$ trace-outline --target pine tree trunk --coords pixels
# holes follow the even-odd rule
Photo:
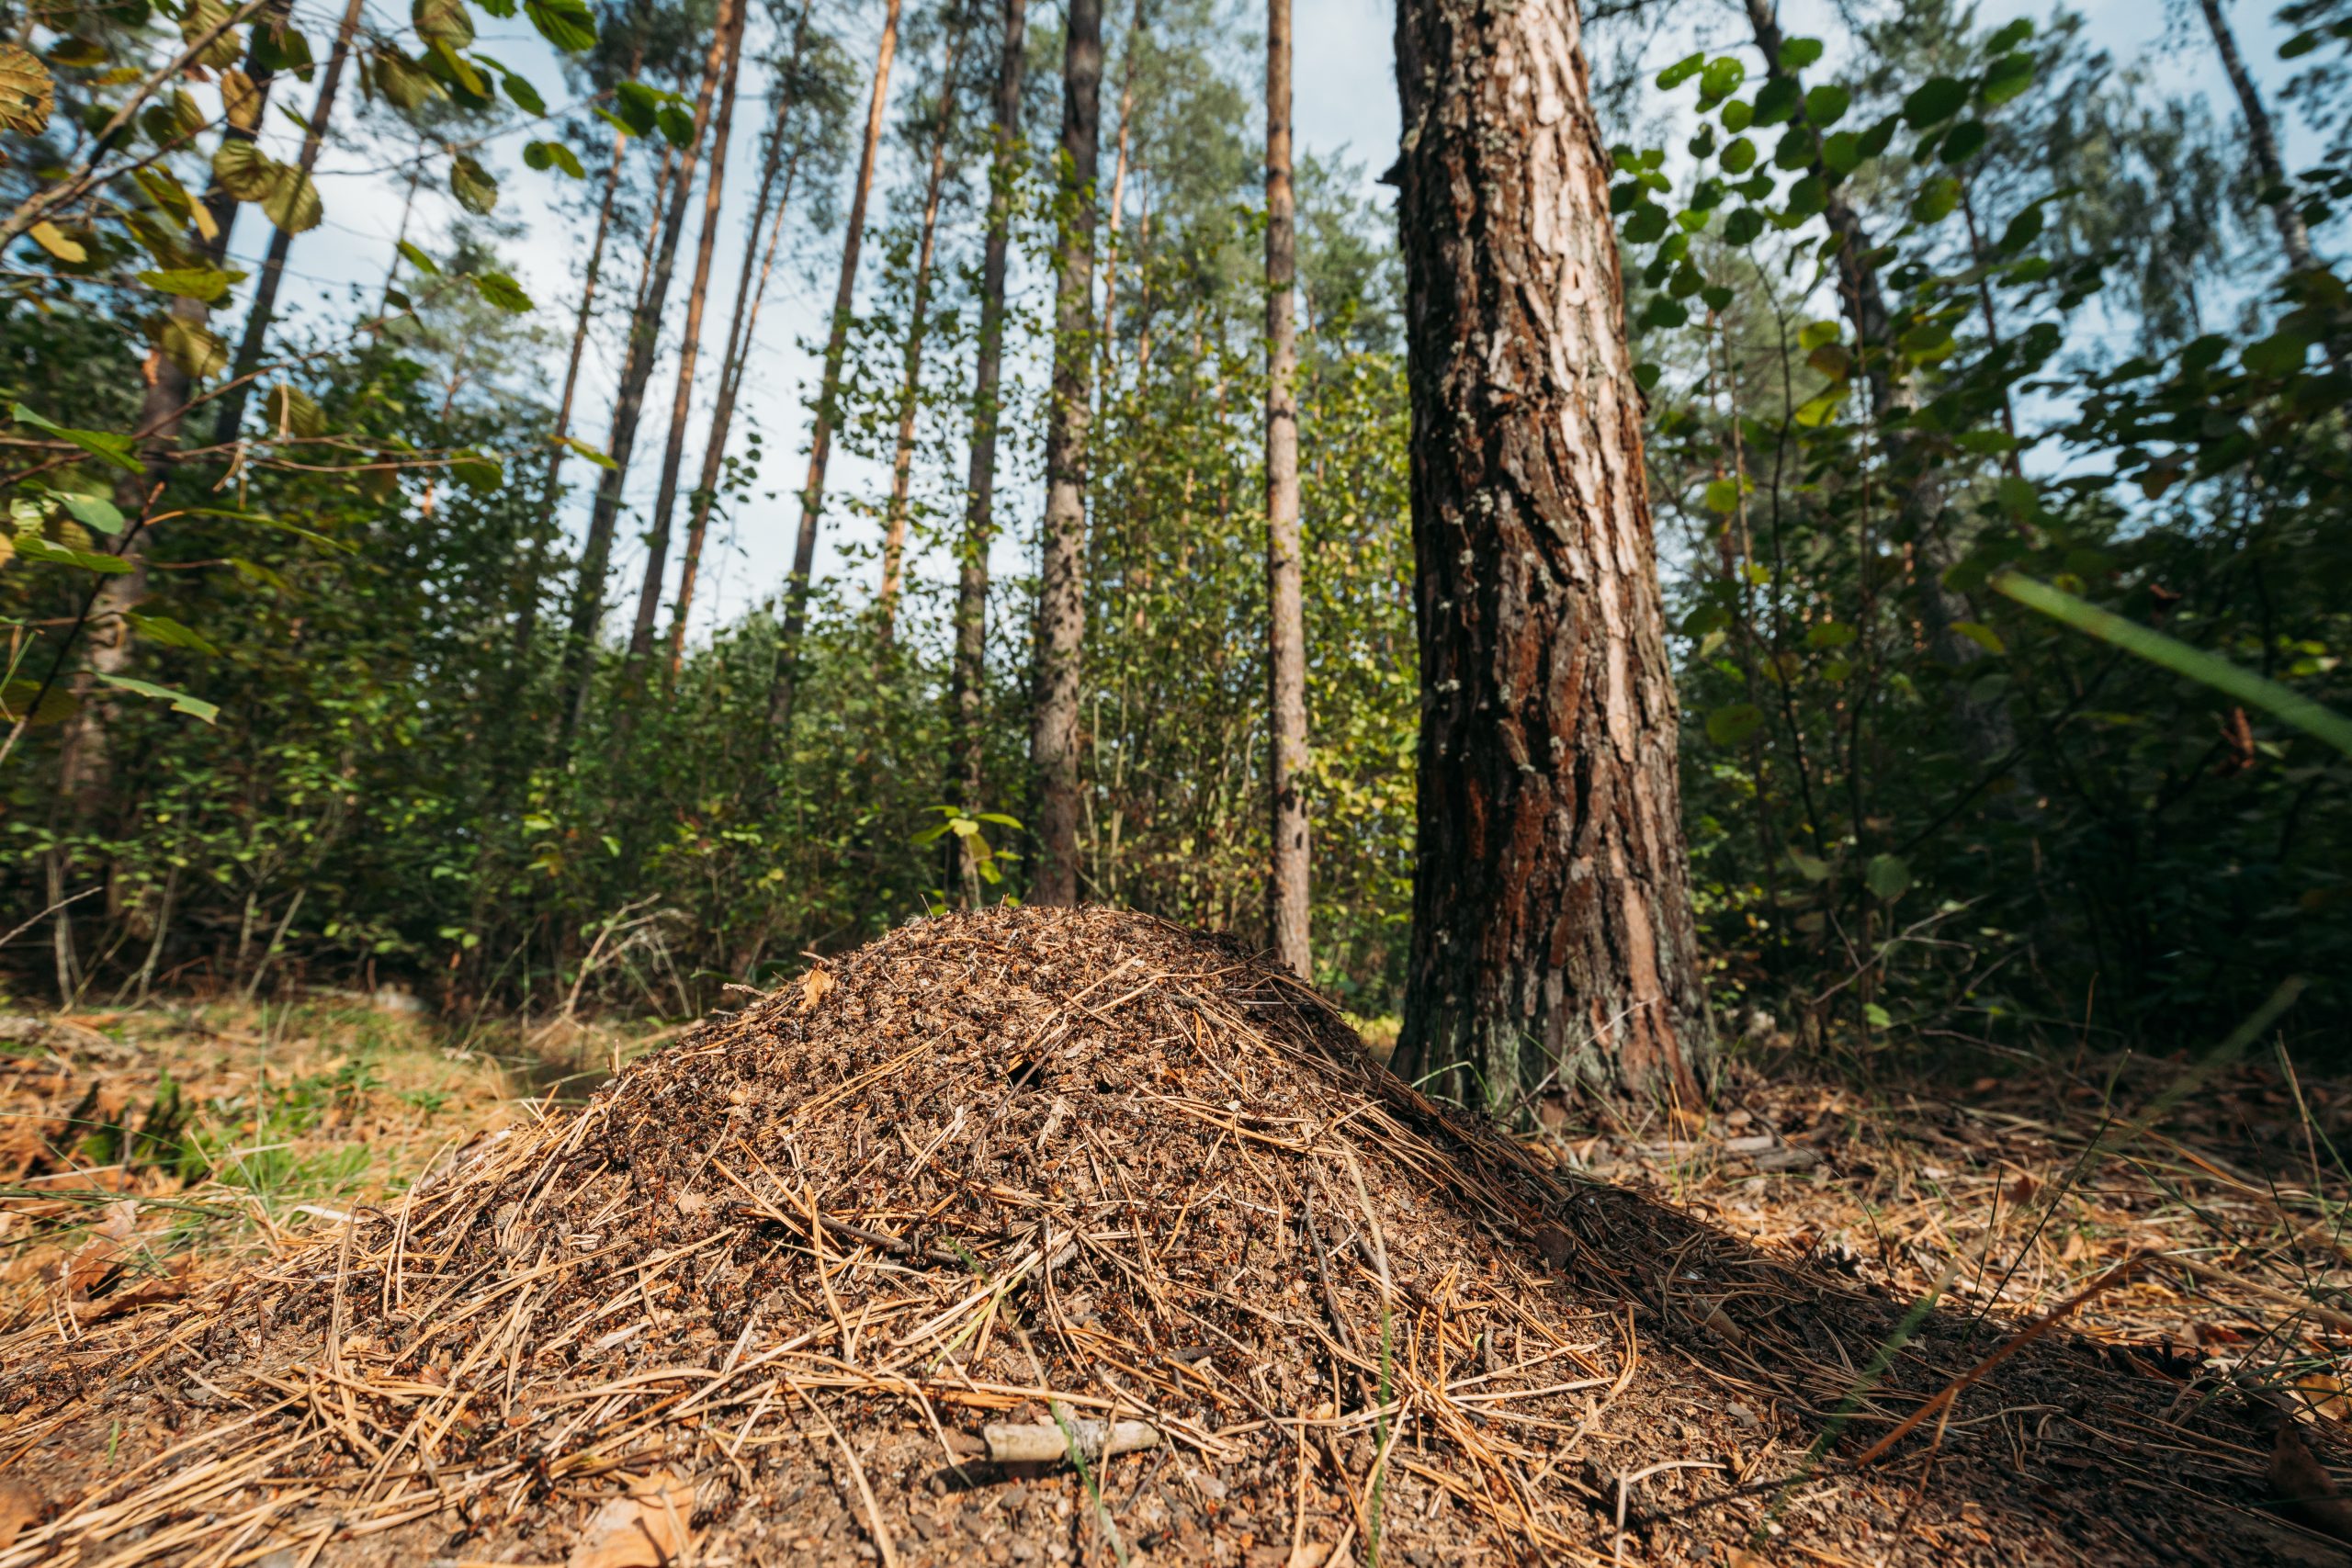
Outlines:
[[[1091,290],[1096,219],[1102,44],[1100,0],[1069,0],[1067,16],[1060,188],[1057,196],[1057,317],[1052,391],[1046,446],[1046,493],[1043,527],[1031,761],[1035,781],[1036,851],[1029,902],[1068,906],[1078,902],[1078,741],[1083,645],[1087,467],[1094,351]]]
[[[762,178],[747,235],[716,397],[696,487],[689,494],[690,519],[670,635],[668,673],[673,681],[682,668],[686,632],[710,517],[716,499],[730,428],[752,335],[774,264],[806,142],[795,142],[787,154],[783,146],[795,102],[780,96],[773,144],[763,163]],[[786,79],[797,82],[808,36],[809,5],[804,4],[794,32],[794,50]],[[764,222],[768,229],[763,255],[760,231]],[[780,172],[783,184],[779,194],[775,188]]]
[[[251,390],[250,378],[261,362],[279,287],[294,234],[275,226],[263,266],[214,427],[213,441],[221,446],[236,440]],[[365,6],[365,0],[349,0],[327,62],[296,164],[305,182],[311,176],[330,123],[342,78]]]
[[[1146,36],[1144,0],[1136,0],[1123,46],[1122,80],[1118,108],[1119,119],[1114,150],[1114,173],[1105,219],[1108,233],[1103,260],[1103,307],[1102,340],[1106,351],[1114,337],[1118,263],[1122,253],[1118,242],[1123,222],[1125,194],[1130,165],[1131,121],[1135,99],[1137,51]]]
[[[532,535],[514,640],[517,668],[525,662],[536,634],[548,547],[556,526],[554,522],[578,382],[601,278],[602,263],[609,234],[628,136],[616,129],[587,264],[553,430],[548,468]],[[628,75],[634,79],[639,61],[633,60]]]
[[[2292,272],[2310,272],[2317,265],[2307,227],[2291,193],[2273,126],[2261,95],[2246,68],[2219,0],[2199,0],[2201,10],[2246,125],[2249,148],[2265,194],[2265,203],[2273,216]]]
[[[1868,232],[1831,174],[1816,157],[1810,170],[1828,186],[1824,217],[1838,243],[1836,258],[1842,310],[1854,331],[1889,467],[1897,476],[1897,531],[1914,546],[1914,597],[1931,657],[1949,672],[1951,733],[1958,750],[1977,770],[2008,767],[2013,782],[2005,797],[2018,811],[2031,812],[2034,793],[2018,760],[2015,730],[2005,699],[1974,691],[1974,668],[1989,652],[1959,627],[1978,618],[1967,597],[1948,586],[1944,578],[1966,553],[1949,513],[1943,480],[1900,421],[1889,427],[1887,419],[1917,409],[1919,395],[1911,377],[1894,374],[1894,334]],[[1782,39],[1770,0],[1745,0],[1754,36],[1770,73],[1779,74]],[[1807,123],[1801,106],[1792,122],[1799,130]]]
[[[1012,201],[1016,169],[1025,44],[1025,0],[1005,0],[994,123],[994,149],[985,239],[973,400],[973,426],[964,534],[961,543],[949,713],[950,737],[945,787],[948,800],[971,811],[982,808],[985,788],[986,613],[989,581],[989,554],[994,538],[993,500]],[[948,886],[964,887],[968,901],[978,902],[978,868],[958,835],[946,836],[954,858]]]
[[[594,640],[604,615],[605,583],[624,481],[642,410],[644,391],[651,373],[675,255],[725,51],[726,28],[714,31],[701,75],[689,147],[672,163],[668,201],[631,321],[628,343],[606,450],[614,468],[600,471],[567,637],[561,682],[561,739],[567,748],[584,715],[593,681]]]
[[[678,360],[672,413],[651,517],[648,555],[628,656],[632,671],[651,652],[660,607],[687,423],[690,418],[702,323],[720,222],[724,182],[744,28],[744,7],[741,0],[721,0],[717,40],[726,58],[710,135],[704,209]]]
[[[1305,683],[1302,536],[1296,389],[1297,355],[1294,299],[1295,271],[1295,219],[1292,175],[1292,0],[1268,0],[1266,111],[1267,148],[1266,308],[1269,356],[1265,436],[1267,497],[1268,648],[1271,828],[1268,911],[1271,944],[1279,961],[1304,978],[1311,977],[1308,823],[1303,780],[1308,765]]]
[[[801,512],[769,706],[771,743],[789,728],[797,689],[799,644],[805,631],[808,602],[841,378],[854,302],[855,282],[878,145],[885,121],[888,80],[897,41],[901,0],[887,0],[884,24],[877,49],[861,159],[847,221],[839,280],[811,434],[808,467],[801,496]]]
[[[887,511],[881,589],[877,603],[878,636],[885,648],[892,642],[897,604],[901,590],[904,550],[909,524],[911,468],[919,416],[922,355],[928,322],[928,306],[946,158],[956,97],[956,75],[964,36],[960,22],[948,41],[922,218],[918,262],[913,280],[893,457],[892,486]]]
[[[1404,130],[1399,219],[1408,284],[1412,497],[1422,699],[1413,942],[1396,1070],[1409,1081],[1433,1077],[1465,1101],[1521,1117],[1546,1085],[1692,1100],[1711,1035],[1702,991],[1679,797],[1676,702],[1668,660],[1607,181],[1611,164],[1593,118],[1573,0],[1530,0],[1508,9],[1468,0],[1400,0],[1396,50]]]

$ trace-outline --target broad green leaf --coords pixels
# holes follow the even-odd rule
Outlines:
[[[1761,709],[1751,704],[1740,703],[1720,708],[1710,714],[1705,722],[1706,734],[1711,741],[1720,746],[1736,747],[1745,743],[1762,725],[1764,718]]]
[[[74,567],[103,575],[120,575],[131,570],[129,561],[115,554],[80,549],[49,540],[37,534],[18,535],[15,541],[17,551],[24,559]]]
[[[1806,323],[1799,332],[1798,344],[1801,348],[1810,351],[1839,341],[1843,328],[1838,321],[1824,319],[1818,319]]]
[[[0,718],[11,724],[26,718],[29,710],[29,724],[37,728],[62,722],[75,712],[79,705],[62,682],[52,683],[43,692],[40,682],[22,677],[0,685]]]
[[[618,466],[614,459],[600,450],[576,438],[566,436],[561,439],[561,445],[602,468],[608,470],[617,470]]]
[[[1979,622],[1965,620],[1956,620],[1951,623],[1951,629],[1994,655],[2005,655],[2007,651],[2005,643],[1990,626]]]
[[[473,280],[477,291],[485,301],[499,309],[514,313],[526,313],[533,309],[533,302],[513,277],[502,273],[491,273],[476,276]]]
[[[1950,167],[1963,163],[1982,148],[1986,139],[1987,131],[1983,120],[1970,119],[1957,124],[1946,134],[1939,152],[1939,160]]]
[[[2242,360],[2246,368],[2255,374],[2276,378],[2282,378],[2301,372],[2312,344],[2312,339],[2302,333],[2288,328],[2249,344],[2243,352]]]
[[[527,114],[537,117],[547,114],[547,107],[542,97],[526,80],[510,72],[502,74],[501,83],[509,98]]]
[[[1849,623],[1835,621],[1822,621],[1808,628],[1805,640],[1808,647],[1819,650],[1834,649],[1850,645],[1858,635],[1856,627]]]
[[[1872,857],[1866,864],[1864,874],[1865,885],[1874,896],[1884,901],[1893,902],[1909,889],[1912,880],[1909,865],[1904,858],[1891,853],[1883,853]]]
[[[498,183],[481,164],[469,155],[461,154],[453,159],[449,177],[451,192],[464,208],[479,216],[486,216],[495,208],[499,192]]]
[[[46,128],[53,111],[55,93],[53,78],[40,60],[15,43],[0,44],[0,128],[25,136],[38,135]]]
[[[1960,194],[1959,181],[1949,176],[1940,176],[1928,182],[1913,202],[1910,211],[1914,220],[1925,225],[1939,222],[1956,208]]]
[[[1791,845],[1786,853],[1792,865],[1809,882],[1818,883],[1826,881],[1833,872],[1829,862]]]
[[[1721,56],[1708,62],[1700,74],[1701,90],[1702,104],[1711,106],[1714,102],[1726,98],[1738,90],[1745,80],[1745,65],[1735,56]]]
[[[278,165],[267,192],[261,202],[265,213],[277,227],[289,233],[301,233],[316,227],[323,219],[322,204],[312,178],[295,165]]]
[[[1833,84],[1826,84],[1808,89],[1804,99],[1806,118],[1816,127],[1826,130],[1844,117],[1850,105],[1850,94],[1846,88]]]
[[[211,656],[219,656],[220,649],[192,628],[170,617],[146,615],[135,612],[125,612],[123,618],[141,636],[158,644]]]
[[[178,691],[144,681],[123,676],[101,674],[97,678],[105,683],[119,689],[168,703],[173,711],[188,715],[209,724],[215,723],[220,710],[218,705]]]
[[[402,239],[398,245],[399,254],[420,272],[428,276],[439,276],[442,269],[423,250],[412,243]]]
[[[218,302],[232,286],[244,280],[249,275],[243,271],[194,268],[142,271],[137,275],[140,281],[164,293],[197,299],[208,304]]]
[[[134,473],[144,473],[144,464],[133,455],[134,444],[130,436],[112,433],[69,428],[57,424],[18,403],[12,407],[11,417],[17,422],[53,434],[113,465]]]
[[[696,139],[693,117],[676,104],[665,103],[656,114],[656,124],[662,136],[673,146],[683,151],[691,147]]]
[[[1728,514],[1737,510],[1741,491],[1738,480],[1729,478],[1713,479],[1706,487],[1702,499],[1707,509],[1720,514]]]
[[[1806,36],[1784,39],[1781,53],[1781,64],[1786,69],[1793,71],[1804,69],[1818,62],[1825,51],[1822,41]]]
[[[478,491],[493,491],[503,483],[503,468],[495,457],[478,453],[464,453],[454,457],[448,461],[452,476],[471,489]]]
[[[1731,244],[1744,246],[1753,243],[1763,231],[1765,221],[1761,213],[1751,208],[1744,208],[1732,213],[1725,222],[1724,238]]]
[[[325,434],[325,415],[314,398],[300,388],[282,383],[268,388],[263,399],[264,418],[269,430],[275,434],[300,439],[317,439]]]
[[[2030,56],[2021,52],[2007,54],[1995,61],[1987,69],[1979,88],[1979,99],[1987,107],[1996,107],[2016,98],[2030,85],[2033,75],[2033,62]]]
[[[535,141],[527,142],[523,152],[526,165],[539,172],[553,167],[575,179],[585,179],[585,171],[574,152],[563,143],[548,141]]]
[[[413,113],[444,93],[444,89],[425,70],[397,49],[388,46],[379,49],[375,58],[374,78],[379,90],[397,107]]]
[[[2007,596],[2083,632],[2267,712],[2352,758],[2352,720],[2286,686],[2241,667],[2225,659],[2127,619],[2013,570],[2005,570],[1991,577],[1990,585]]]
[[[257,202],[266,198],[275,186],[277,164],[249,140],[225,138],[216,149],[211,161],[212,173],[220,188],[238,202]]]
[[[191,0],[179,17],[182,39],[191,45],[218,28],[222,28],[195,57],[195,63],[215,71],[232,65],[240,57],[243,49],[235,27],[224,27],[233,13],[222,0]]]
[[[597,34],[594,16],[584,0],[526,0],[524,10],[538,32],[558,49],[571,53],[584,51],[594,46]]]
[[[1883,1030],[1892,1027],[1894,1021],[1892,1016],[1884,1007],[1876,1001],[1864,1003],[1864,1014],[1867,1021],[1871,1027]]]
[[[466,48],[474,41],[475,33],[465,0],[414,0],[412,11],[413,21],[418,37],[429,43],[442,43],[454,50]]]
[[[1790,119],[1802,103],[1802,91],[1796,80],[1782,76],[1769,80],[1757,96],[1751,123],[1759,128],[1781,123]]]
[[[1719,158],[1720,164],[1728,174],[1744,175],[1756,164],[1757,150],[1752,141],[1743,136],[1735,139],[1723,149]]]
[[[125,520],[120,512],[110,501],[101,497],[63,491],[51,491],[53,499],[75,520],[87,527],[109,536],[119,534],[125,526]]]
[[[1948,119],[1963,107],[1967,98],[1967,89],[1962,84],[1948,76],[1936,76],[1906,96],[1903,108],[1904,121],[1914,130],[1923,130]]]
[[[1692,53],[1672,63],[1660,72],[1656,78],[1656,85],[1659,89],[1670,91],[1699,73],[1707,63],[1703,51]]]
[[[220,337],[202,323],[173,315],[163,318],[154,332],[155,340],[162,352],[190,377],[200,380],[228,367],[229,353]]]

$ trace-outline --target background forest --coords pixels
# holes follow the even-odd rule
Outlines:
[[[416,1],[415,7],[38,3],[11,10],[0,55],[6,259],[0,284],[6,732],[0,753],[0,897],[11,986],[68,1004],[178,989],[404,985],[453,1008],[548,1009],[569,997],[684,1015],[925,910],[1030,890],[1045,455],[1057,348],[1083,345],[1086,505],[1074,751],[1080,891],[1194,924],[1268,931],[1267,277],[1261,14],[1208,0],[1114,5],[1104,29],[1099,168],[1079,200],[1062,146],[1062,9],[887,0]],[[2172,1048],[2224,1035],[2297,975],[2314,985],[2288,1026],[2316,1047],[2342,1046],[2352,960],[2352,529],[2342,202],[2352,194],[2352,6],[2297,0],[2273,17],[2176,6],[2159,51],[2218,62],[2222,97],[2096,47],[2076,14],[1984,15],[1945,0],[1886,0],[1807,16],[1639,0],[1587,16],[1597,109],[1610,143],[1682,730],[1684,815],[1709,996],[1726,1033]],[[1395,1013],[1407,979],[1419,718],[1401,262],[1377,150],[1296,167],[1298,421],[1313,976],[1359,1014]],[[406,195],[379,287],[284,310],[309,233],[337,216],[320,151],[364,156]],[[791,424],[757,419],[758,320],[798,298],[819,301]],[[1052,283],[1083,216],[1094,251],[1084,319],[1055,318]],[[792,541],[795,569],[747,588],[725,575],[745,536]],[[566,255],[572,290],[532,299],[514,257]],[[757,158],[750,206],[720,199],[729,151]]]

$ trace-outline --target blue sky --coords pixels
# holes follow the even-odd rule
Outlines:
[[[816,367],[805,342],[821,328],[832,288],[831,275],[814,278],[780,269],[762,321],[744,400],[770,438],[758,492],[723,536],[716,529],[697,625],[739,613],[782,581],[797,518],[790,495],[805,458],[805,400]],[[1393,159],[1398,124],[1390,52],[1393,7],[1383,0],[1296,0],[1295,119],[1301,150],[1329,154],[1347,149],[1372,176]],[[308,313],[342,313],[348,283],[379,284],[401,209],[401,181],[374,170],[382,154],[359,149],[331,151],[321,165],[328,221],[295,245],[288,302]],[[568,331],[574,270],[589,236],[551,210],[558,176],[522,168],[520,131],[500,139],[482,156],[503,182],[503,210],[526,220],[530,237],[513,258],[551,330]],[[2122,62],[2146,60],[2166,85],[2205,92],[2222,119],[2233,118],[2225,84],[2192,10],[2167,33],[2167,6],[2143,0],[2097,0],[2083,7],[2093,39]],[[712,366],[724,325],[755,164],[761,85],[746,79],[728,173],[729,205],[707,323],[705,366]],[[560,75],[548,51],[518,21],[489,24],[481,46],[533,77],[550,104],[564,102]],[[2233,16],[2243,50],[2275,97],[2285,73],[2275,56],[2280,35],[2267,12],[2241,4]],[[669,397],[668,365],[658,371],[628,495],[641,502],[652,490]],[[601,445],[617,358],[609,342],[584,373],[576,435]],[[1740,11],[1724,3],[1659,46],[1655,65],[1703,41],[1733,45],[1745,30]],[[1787,30],[1835,39],[1834,13],[1820,0],[1783,0]],[[411,237],[429,245],[447,230],[454,208],[430,187],[412,222]],[[643,552],[627,526],[616,553],[616,599],[631,600]],[[870,525],[832,507],[820,571],[841,568],[840,541]],[[836,457],[832,487],[876,493],[882,477],[868,465]],[[1015,517],[1035,515],[1035,475],[1016,469],[1000,481]],[[322,53],[335,19],[317,0],[297,8]],[[234,252],[249,258],[265,243],[258,221],[249,215],[234,235]],[[1987,0],[1981,16],[1988,24],[2048,8]],[[868,57],[879,6],[852,50]],[[915,75],[903,55],[892,85],[902,90]],[[686,454],[690,471],[699,454],[701,412]],[[290,157],[294,134],[273,116],[273,125]],[[377,18],[389,28],[404,19],[387,3]],[[551,383],[561,375],[560,348],[543,369]],[[2290,139],[2290,160],[2313,150]],[[885,167],[884,180],[905,178],[908,171]]]

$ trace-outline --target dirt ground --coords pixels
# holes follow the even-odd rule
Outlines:
[[[575,1110],[545,1089],[566,1076],[348,1010],[237,1028],[170,1017],[85,1018],[14,1043],[0,1069],[13,1134],[0,1432],[0,1564],[117,1563],[1203,1562],[1285,1568],[1358,1562],[2341,1562],[2351,1527],[2332,1469],[2346,1462],[2341,1089],[2295,1079],[2281,1065],[1987,1061],[1939,1085],[1819,1070],[1770,1049],[1725,1073],[1705,1110],[1597,1126],[1554,1104],[1518,1139],[1427,1102],[1367,1056],[1339,1015],[1238,947],[1131,914],[999,911],[917,923],[628,1063]]]

